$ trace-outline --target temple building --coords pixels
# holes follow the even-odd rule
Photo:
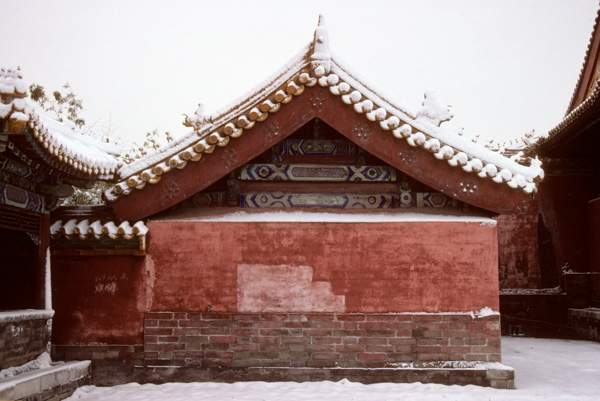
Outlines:
[[[419,381],[513,387],[513,370],[497,368],[501,359],[499,300],[497,215],[527,213],[544,173],[537,158],[504,156],[442,126],[453,114],[428,91],[419,110],[410,110],[380,92],[331,52],[326,27],[321,18],[312,41],[277,72],[230,107],[208,115],[200,106],[195,114],[184,119],[191,132],[157,152],[113,171],[115,185],[106,192],[107,208],[57,209],[50,221],[54,320],[53,356],[58,359],[92,359],[93,383],[188,381],[295,380]]]

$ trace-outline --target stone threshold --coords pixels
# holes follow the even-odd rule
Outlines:
[[[315,381],[339,381],[344,379],[365,384],[389,382],[396,383],[412,383],[417,382],[450,385],[475,385],[500,389],[514,389],[514,369],[498,363],[481,363],[476,366],[467,368],[417,367],[371,368],[341,368],[281,367],[255,367],[235,368],[217,367],[205,368],[194,366],[134,366],[134,381],[141,383],[153,383],[210,381],[217,382],[263,381],[269,382],[290,381],[298,382]]]
[[[84,384],[89,380],[91,372],[91,361],[74,361],[72,362],[62,362],[52,366],[35,370],[12,377],[0,380],[0,399],[13,400],[34,399],[38,400],[55,399],[63,399],[70,395],[79,385]],[[48,393],[48,397],[44,396]]]

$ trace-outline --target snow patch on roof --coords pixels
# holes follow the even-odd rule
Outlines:
[[[27,86],[22,78],[22,71],[2,68],[0,72],[0,95],[2,95],[2,102],[0,106],[0,118],[28,124],[31,135],[27,137],[37,149],[66,170],[71,169],[83,174],[100,178],[112,178],[120,164],[115,156],[120,155],[120,150],[116,147],[75,132],[73,123],[67,122],[59,122],[38,112],[35,107],[27,99]],[[23,125],[21,131],[26,127]]]
[[[287,63],[247,92],[216,111],[206,114],[202,106],[201,113],[202,118],[186,116],[183,124],[195,129],[170,143],[157,151],[131,163],[123,166],[119,169],[118,174],[121,178],[126,178],[154,166],[193,145],[201,139],[205,138],[225,123],[241,114],[247,113],[251,109],[261,100],[266,97],[280,85],[290,80],[300,70],[308,65],[308,59],[312,46],[308,44]]]
[[[143,221],[139,221],[132,225],[127,220],[117,225],[114,221],[110,221],[103,224],[99,219],[91,223],[87,218],[78,222],[75,218],[63,223],[63,220],[58,220],[51,225],[50,230],[52,238],[64,237],[68,239],[78,238],[83,240],[89,237],[97,239],[105,237],[115,240],[120,238],[131,239],[135,237],[144,237],[148,233],[148,229],[145,225]]]

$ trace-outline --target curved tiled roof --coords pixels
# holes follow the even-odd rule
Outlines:
[[[573,123],[597,102],[600,97],[600,82],[598,82],[590,95],[578,106],[564,117],[554,128],[550,129],[546,135],[540,137],[537,141],[531,148],[533,151],[537,151],[547,144],[555,141],[562,137],[563,137],[562,132]]]
[[[596,16],[592,30],[592,34],[588,43],[584,59],[573,93],[569,102],[569,105],[565,115],[565,119],[574,109],[574,103],[578,93],[582,84],[584,74],[587,64],[592,60],[589,60],[592,51],[592,47],[597,29],[599,28],[600,14],[600,8],[599,8]]]
[[[59,170],[86,178],[112,179],[120,165],[115,156],[119,154],[119,150],[112,146],[75,132],[67,123],[62,123],[37,113],[33,106],[27,99],[27,86],[23,80],[21,71],[1,68],[0,73],[0,95],[2,99],[0,106],[0,118],[10,121],[17,121],[27,125],[29,129],[26,133],[28,139],[32,146],[50,165]]]
[[[292,102],[307,89],[316,85],[326,88],[342,102],[351,106],[355,113],[363,115],[366,120],[378,123],[380,127],[399,141],[406,141],[410,146],[421,148],[443,163],[464,171],[531,194],[536,191],[537,183],[543,179],[541,164],[537,159],[528,159],[530,165],[525,166],[453,132],[439,127],[440,123],[453,117],[447,108],[442,107],[432,99],[433,95],[427,92],[423,108],[416,113],[406,108],[353,72],[328,47],[327,30],[321,18],[315,33],[315,40],[268,80],[226,109],[211,116],[204,116],[198,111],[196,116],[186,117],[185,124],[192,127],[193,131],[160,152],[123,167],[118,172],[121,178],[115,186],[105,192],[106,198],[112,201],[160,181],[163,175],[178,169],[184,169],[190,163],[194,163],[227,145],[257,124],[261,124],[284,105]]]
[[[131,239],[135,237],[143,237],[148,233],[148,229],[143,221],[139,221],[132,225],[126,220],[117,226],[113,220],[102,224],[99,219],[91,223],[86,219],[79,221],[76,219],[71,219],[65,222],[58,220],[51,225],[50,230],[52,238],[58,238],[60,237],[85,239],[91,237],[98,239],[105,237],[115,240],[120,238]]]

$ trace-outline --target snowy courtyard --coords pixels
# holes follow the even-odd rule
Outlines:
[[[502,337],[503,363],[514,368],[516,377],[516,390],[501,390],[471,386],[450,386],[414,383],[410,384],[396,384],[388,383],[365,385],[344,380],[336,382],[292,383],[274,383],[254,382],[229,384],[217,383],[172,383],[161,385],[141,385],[134,383],[111,387],[86,386],[77,390],[69,400],[95,401],[100,400],[232,400],[254,401],[331,400],[389,401],[396,400],[416,401],[423,400],[488,400],[492,401],[507,400],[515,401],[542,400],[600,400],[600,343],[547,339]]]

